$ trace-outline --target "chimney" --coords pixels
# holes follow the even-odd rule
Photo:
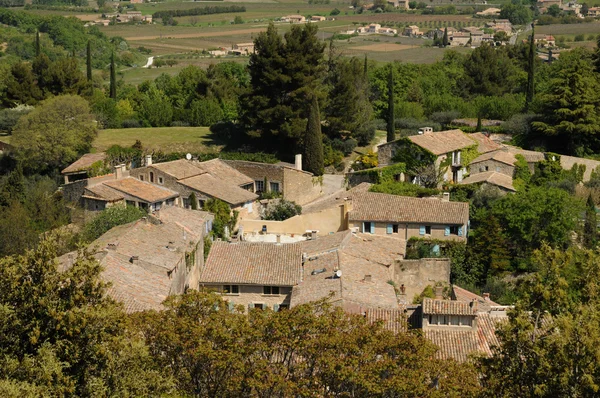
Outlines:
[[[145,157],[145,165],[147,166],[151,166],[152,164],[152,156],[151,154],[147,154]]]
[[[282,235],[278,234],[276,236],[276,242],[277,244],[281,244],[281,236]]]
[[[317,238],[317,232],[319,231],[315,230],[312,230],[310,234],[311,240],[316,240]]]
[[[443,286],[435,286],[435,299],[441,300],[442,298],[443,300],[443,290],[444,290]]]
[[[295,157],[295,168],[298,170],[302,170],[302,155],[300,154],[296,154]]]
[[[478,304],[476,299],[473,299],[470,304],[470,306],[473,311],[473,312],[477,312],[477,310]]]
[[[130,261],[130,263],[134,264],[138,264],[139,262],[139,257],[137,256],[131,256]]]
[[[124,171],[126,166],[124,165],[126,164],[119,164],[114,167],[115,171],[115,179],[118,180],[122,179],[123,177]]]
[[[450,193],[448,192],[443,192],[442,195],[442,201],[445,202],[450,202]]]
[[[483,293],[483,297],[485,301],[490,301],[490,293]]]
[[[368,274],[364,276],[364,281],[367,282],[372,282],[372,275]]]

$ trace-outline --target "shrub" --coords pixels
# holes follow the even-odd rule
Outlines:
[[[114,206],[116,207],[111,207],[101,212],[91,221],[84,226],[83,237],[86,242],[92,242],[98,238],[106,232],[114,227],[135,221],[148,214],[145,210],[131,206]]]
[[[585,38],[584,34],[579,34],[575,36],[574,41],[576,42],[580,42],[585,40]]]
[[[282,221],[301,214],[302,210],[301,206],[292,201],[288,201],[284,199],[280,199],[269,203],[264,211],[263,219],[265,220]]]
[[[340,14],[341,11],[339,9],[335,8],[336,9],[333,9],[330,13],[331,16],[335,16]]]

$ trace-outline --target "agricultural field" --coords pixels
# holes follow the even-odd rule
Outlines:
[[[163,127],[159,128],[140,128],[118,129],[110,129],[100,130],[98,136],[95,140],[93,145],[94,151],[104,151],[112,145],[130,146],[134,144],[136,140],[140,140],[145,148],[160,150],[164,152],[204,152],[213,149],[220,149],[222,143],[214,139],[208,127]]]

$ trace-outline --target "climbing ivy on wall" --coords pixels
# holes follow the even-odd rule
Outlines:
[[[397,145],[394,156],[392,157],[392,161],[396,163],[403,163],[407,170],[411,170],[434,163],[437,157],[432,153],[414,144],[407,138],[402,138],[397,141]]]
[[[406,165],[402,163],[398,163],[396,164],[384,167],[358,171],[353,174],[358,175],[365,175],[369,176],[369,181],[375,184],[378,184],[395,181],[397,175],[401,174],[406,172]]]

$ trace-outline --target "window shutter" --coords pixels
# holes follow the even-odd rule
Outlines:
[[[392,234],[393,232],[393,228],[392,224],[387,224],[387,234]]]
[[[463,226],[460,226],[458,229],[458,236],[463,236]]]
[[[449,236],[450,234],[450,228],[451,227],[447,226],[445,228],[444,236]]]
[[[228,307],[230,312],[233,312],[235,307],[234,303],[230,301],[229,300]]]
[[[268,308],[267,304],[262,304],[262,309],[265,310]]]
[[[375,226],[374,222],[371,222],[370,227],[370,233],[373,234],[375,233]]]
[[[366,233],[366,224],[367,223],[363,222],[362,227],[362,233]]]
[[[419,230],[419,234],[421,235],[425,235],[425,226],[420,226]]]
[[[274,304],[273,308],[274,312],[278,312],[279,310],[279,304]]]
[[[251,303],[249,304],[248,305],[248,312],[251,312],[253,308],[253,304]]]

